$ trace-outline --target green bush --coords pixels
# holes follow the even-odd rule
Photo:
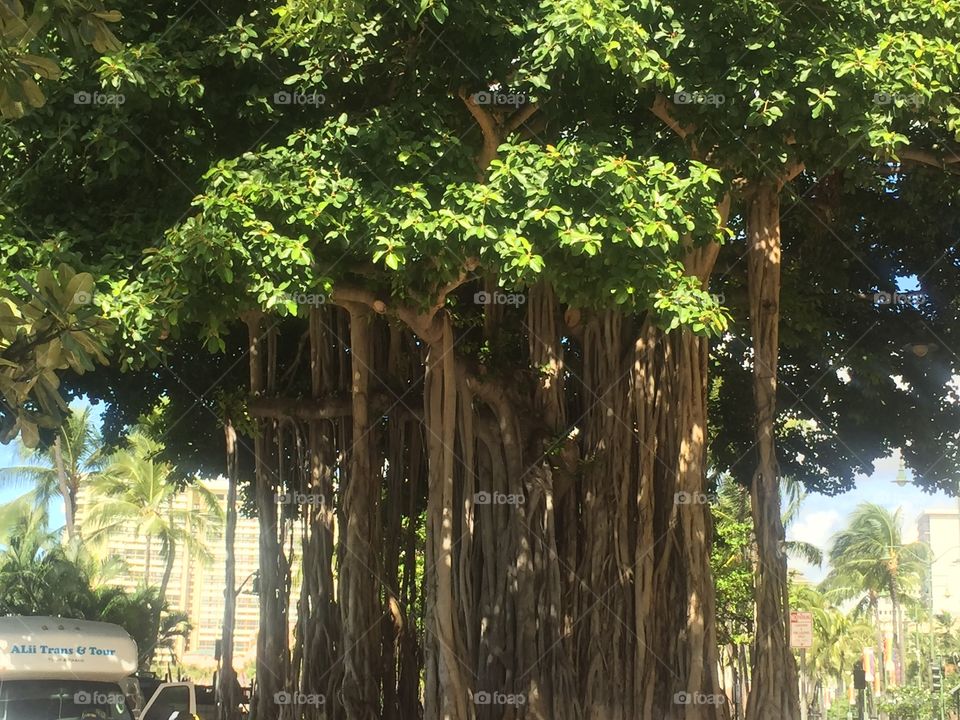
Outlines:
[[[887,694],[878,701],[878,709],[887,714],[890,720],[925,720],[933,716],[936,705],[936,698],[928,688],[905,687],[890,690]]]

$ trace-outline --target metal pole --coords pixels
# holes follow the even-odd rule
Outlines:
[[[940,658],[938,658],[938,664],[941,669],[941,676],[939,694],[938,700],[939,710],[939,714],[940,720],[944,720],[944,711],[943,688],[945,678],[942,670],[943,664]]]
[[[930,644],[930,668],[931,684],[933,676],[933,668],[935,660],[935,639],[933,622],[934,614],[933,585],[933,559],[931,556],[929,582],[930,612],[928,619],[929,636]],[[941,716],[942,714],[942,701],[941,704]],[[941,679],[941,688],[942,686],[942,677]]]
[[[741,690],[740,680],[737,668],[734,666],[732,674],[733,681],[732,684],[733,690],[734,720],[740,720],[740,712]]]
[[[801,720],[807,720],[808,716],[807,695],[806,659],[806,648],[801,648],[800,651],[801,673],[800,681],[801,703]]]

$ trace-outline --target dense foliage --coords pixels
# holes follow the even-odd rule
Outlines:
[[[836,493],[896,447],[928,487],[953,488],[960,449],[957,445],[957,269],[958,3],[954,0],[850,0],[792,5],[775,2],[443,2],[243,2],[64,3],[81,16],[79,38],[103,57],[86,57],[68,28],[15,1],[2,4],[0,105],[14,121],[0,127],[0,174],[15,179],[0,199],[0,253],[13,309],[31,301],[14,272],[41,288],[51,284],[41,270],[65,262],[92,275],[91,309],[116,325],[110,368],[79,378],[82,361],[51,366],[41,396],[8,399],[28,441],[56,423],[27,415],[57,407],[55,370],[68,394],[107,400],[107,435],[115,437],[163,398],[167,452],[185,470],[223,471],[225,454],[267,529],[261,539],[268,626],[285,622],[283,527],[291,512],[272,503],[274,489],[322,482],[334,505],[314,514],[314,595],[306,597],[328,646],[311,659],[346,669],[327,680],[349,714],[365,718],[418,704],[420,685],[445,684],[444,714],[467,718],[464,691],[480,689],[443,653],[508,629],[514,609],[492,621],[489,603],[470,601],[473,581],[511,573],[510,600],[531,618],[523,649],[473,652],[471,673],[528,684],[574,714],[619,700],[662,712],[676,691],[713,690],[697,669],[715,664],[698,637],[712,631],[711,558],[724,605],[747,590],[743,516],[722,520],[725,539],[710,558],[710,529],[702,503],[671,502],[675,490],[705,492],[707,440],[712,467],[751,489],[758,557],[751,565],[764,638],[754,649],[784,651],[786,597],[778,476],[788,474],[810,488]],[[501,452],[512,489],[532,498],[529,510],[474,511],[465,482],[496,483]],[[387,557],[388,588],[366,576],[383,532],[411,556],[426,553],[425,600],[398,550]],[[414,630],[405,649],[359,641],[384,607]],[[307,652],[286,650],[286,632],[269,630],[260,661],[297,674]],[[472,551],[452,534],[485,529],[507,534],[502,547]],[[737,605],[721,625],[726,640],[741,637],[746,615]],[[924,301],[905,305],[887,294],[917,284]],[[232,411],[212,397],[219,385],[241,390]],[[74,53],[56,68],[37,52],[40,45]],[[221,424],[245,422],[234,454]],[[540,666],[528,658],[534,646],[561,648]],[[758,687],[792,687],[790,668],[782,679],[763,675]],[[756,273],[758,239],[765,239],[769,273]],[[794,712],[786,698],[764,711],[777,718]],[[643,639],[641,651],[620,637],[620,624]],[[433,608],[438,587],[455,609]],[[31,35],[16,28],[26,17],[38,17]],[[610,606],[592,601],[618,587]]]

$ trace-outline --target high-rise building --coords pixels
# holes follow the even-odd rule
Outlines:
[[[960,572],[960,511],[954,507],[923,510],[918,520],[919,539],[929,545],[932,557],[931,594],[926,597],[928,603],[932,601],[932,609],[935,614],[948,612],[955,617],[960,617],[960,588],[957,584],[957,577]]]
[[[226,551],[222,527],[209,533],[204,543],[212,558],[206,561],[190,555],[185,548],[178,548],[167,590],[167,599],[171,608],[186,613],[192,627],[188,637],[179,641],[175,651],[178,658],[185,664],[214,668],[216,643],[221,637],[224,600]],[[235,542],[236,581],[241,590],[237,597],[235,632],[235,665],[239,670],[248,659],[254,657],[259,623],[259,598],[253,593],[254,577],[258,567],[258,545],[259,525],[256,519],[238,517]],[[159,541],[141,532],[136,523],[130,523],[105,537],[101,551],[104,557],[118,556],[125,562],[126,570],[108,583],[133,591],[147,582],[155,587],[160,585],[165,567]],[[195,487],[187,487],[175,500],[174,508],[198,514],[208,512],[205,501]],[[202,483],[214,495],[225,512],[228,482],[222,478]],[[88,500],[82,490],[78,498],[77,519],[82,534],[83,523],[88,511]]]

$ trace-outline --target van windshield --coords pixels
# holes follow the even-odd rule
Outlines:
[[[133,720],[119,685],[111,683],[64,679],[66,680],[28,680],[0,681],[0,720]]]

